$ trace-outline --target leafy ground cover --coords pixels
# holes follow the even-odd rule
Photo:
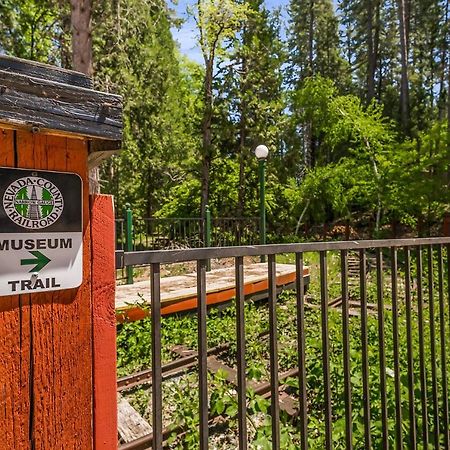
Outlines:
[[[324,393],[322,347],[320,298],[317,254],[304,256],[311,268],[311,285],[306,297],[305,324],[308,421],[308,438],[310,449],[324,449]],[[426,371],[428,409],[427,414],[429,428],[433,432],[432,364],[436,364],[436,374],[440,413],[442,414],[442,366],[440,356],[441,343],[439,338],[440,326],[445,325],[446,346],[449,342],[447,305],[444,309],[444,323],[439,322],[438,294],[435,290],[434,314],[431,318],[427,300],[423,312],[423,328],[419,327],[417,296],[413,292],[411,316],[412,322],[411,336],[414,365],[415,418],[420,443],[422,423],[419,340],[420,336],[424,337],[423,363]],[[404,274],[399,274],[399,302],[398,323],[399,359],[396,365],[394,358],[394,333],[389,270],[384,279],[384,337],[386,349],[386,381],[389,441],[392,446],[395,441],[395,399],[394,376],[397,367],[400,373],[403,441],[407,446],[410,436],[407,349],[407,319],[404,298]],[[182,438],[172,437],[169,442],[170,448],[196,448],[198,444],[198,409],[197,376],[195,371],[163,383],[164,425],[182,426],[186,431]],[[342,316],[340,308],[328,308],[333,426],[333,440],[335,448],[345,448],[345,415]],[[227,422],[211,430],[211,447],[219,449],[237,448],[237,396],[234,388],[226,382],[226,374],[220,372],[214,375],[210,374],[208,384],[211,416],[221,415]],[[247,379],[255,381],[269,380],[269,342],[261,336],[268,330],[268,310],[264,303],[247,302],[245,309]],[[150,320],[145,320],[119,326],[118,341],[118,375],[128,374],[150,365]],[[360,315],[349,316],[352,399],[352,415],[354,448],[364,449],[361,323]],[[374,448],[381,448],[381,417],[379,324],[377,310],[371,310],[368,316],[368,347],[371,423],[371,432]],[[280,371],[298,367],[297,341],[296,300],[294,291],[279,294],[277,307],[279,356]],[[209,348],[230,341],[231,347],[219,357],[230,367],[236,367],[236,337],[234,304],[222,311],[210,310],[207,323]],[[176,345],[182,344],[194,350],[197,346],[197,321],[194,315],[163,317],[162,332],[163,361],[168,362],[176,357],[170,350]],[[271,449],[270,401],[256,395],[249,388],[247,400],[247,418],[251,448]],[[283,413],[281,419],[282,448],[289,449],[299,448],[300,437],[298,423]],[[339,256],[331,253],[328,258],[328,278],[330,299],[340,295]],[[151,419],[150,390],[141,389],[130,393],[130,401],[147,419]],[[376,304],[375,272],[368,271],[368,303]],[[298,399],[298,378],[287,378],[284,387]],[[359,296],[359,288],[351,285],[350,296],[356,300]],[[424,298],[428,299],[428,289],[425,283]],[[291,256],[283,256],[283,262],[289,261]],[[435,358],[432,353],[432,342],[435,348]]]

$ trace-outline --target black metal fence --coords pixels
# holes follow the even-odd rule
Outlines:
[[[201,218],[134,218],[132,225],[132,251],[192,248],[204,247],[206,239],[205,235],[206,231],[205,220]],[[257,217],[224,217],[222,218],[212,218],[210,241],[212,247],[228,246],[253,245],[257,243],[259,239]],[[128,225],[126,219],[119,218],[115,219],[116,227],[116,250],[125,250],[127,243],[127,229]]]
[[[198,371],[199,448],[207,450],[213,417],[208,381],[210,350],[207,343],[206,260],[213,258],[234,258],[236,300],[235,329],[236,343],[233,367],[236,371],[234,390],[237,400],[236,416],[230,417],[237,422],[236,448],[245,449],[249,446],[249,424],[255,424],[248,415],[256,391],[270,400],[268,440],[273,449],[287,448],[286,439],[296,448],[347,448],[449,448],[448,354],[450,323],[449,267],[450,238],[382,240],[271,245],[250,247],[205,248],[178,251],[147,251],[117,254],[118,266],[151,264],[151,368],[148,373],[152,393],[151,410],[153,433],[123,446],[123,449],[162,448],[164,440],[174,428],[167,428],[167,417],[163,418],[163,376],[177,361],[162,365],[160,272],[162,264],[197,261],[197,333],[198,345],[194,359]],[[266,362],[269,376],[264,388],[248,379],[247,334],[244,300],[244,257],[267,255],[268,293],[268,357]],[[293,255],[297,278],[293,301],[296,313],[284,323],[278,323],[283,306],[277,297],[276,280],[277,257],[288,254]],[[295,352],[295,365],[280,373],[280,357],[287,351]],[[305,294],[303,272],[307,261],[312,273],[309,292]],[[294,401],[287,422],[283,397]],[[289,326],[295,331],[286,342]],[[177,430],[186,433],[186,424]]]
[[[259,217],[222,217],[220,218],[212,218],[211,235],[211,246],[214,247],[236,246],[249,245],[256,245],[259,241]]]
[[[212,218],[209,213],[206,219],[200,218],[134,218],[131,209],[126,209],[124,218],[115,218],[116,250],[129,251],[200,248],[208,246],[216,247],[227,246],[254,245],[259,241],[259,219],[255,217],[232,217]],[[117,272],[117,279],[127,279],[127,283],[133,283],[133,271],[132,266]]]

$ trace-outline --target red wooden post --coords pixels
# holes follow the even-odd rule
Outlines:
[[[78,288],[0,297],[0,446],[1,450],[52,449],[113,449],[117,443],[115,388],[114,237],[114,219],[111,198],[102,196],[89,200],[88,169],[117,148],[121,138],[121,98],[92,90],[90,80],[82,74],[7,57],[0,57],[0,167],[7,167],[77,173],[83,181],[83,222],[83,279]],[[4,208],[0,197],[0,211]]]
[[[117,444],[117,417],[114,413],[117,407],[116,351],[115,279],[115,245],[114,210],[112,196],[96,195],[91,197],[91,226],[92,248],[92,270],[94,275],[92,283],[93,318],[94,396],[94,448],[105,450],[115,448]]]

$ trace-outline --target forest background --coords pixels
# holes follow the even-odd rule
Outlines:
[[[269,240],[300,240],[304,232],[319,224],[364,223],[375,237],[401,225],[414,234],[429,235],[449,209],[450,163],[450,57],[450,21],[448,0],[293,0],[284,8],[267,8],[262,0],[194,0],[187,14],[195,24],[197,44],[204,62],[199,64],[181,53],[171,31],[182,24],[175,5],[161,0],[97,0],[92,2],[92,71],[96,88],[124,96],[124,140],[122,153],[108,160],[101,168],[101,191],[114,194],[118,215],[128,202],[139,217],[203,217],[208,203],[214,216],[256,216],[258,212],[257,160],[252,151],[261,142],[269,147],[267,194]],[[71,44],[74,10],[88,0],[1,0],[0,5],[0,52],[70,68],[74,65]]]

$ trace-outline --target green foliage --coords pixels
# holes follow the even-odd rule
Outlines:
[[[194,8],[190,13],[195,15],[199,34],[198,38],[201,49],[207,60],[211,60],[215,58],[215,53],[221,51],[222,42],[233,38],[235,34],[240,28],[242,23],[246,18],[249,12],[246,4],[241,4],[231,0],[197,0]]]
[[[70,41],[68,37],[68,12],[66,7],[60,7],[56,0],[3,0],[0,4],[0,49],[12,55],[41,62],[68,66],[68,49]]]
[[[389,207],[390,214],[402,222],[415,226],[418,222],[425,221],[432,223],[439,220],[448,209],[449,197],[448,185],[449,161],[449,148],[446,141],[447,135],[446,123],[438,122],[427,132],[420,133],[417,138],[398,146],[397,151],[393,155],[387,170],[387,198],[386,203]],[[408,186],[407,191],[404,186]]]
[[[115,195],[118,215],[128,201],[138,216],[198,216],[206,198],[215,216],[256,216],[258,212],[258,187],[253,149],[261,142],[269,146],[267,185],[268,235],[271,241],[301,238],[293,236],[301,224],[315,225],[344,218],[365,217],[375,235],[388,223],[404,223],[425,235],[440,219],[448,204],[448,131],[445,124],[449,100],[447,51],[450,18],[445,0],[409,1],[408,67],[410,107],[408,136],[401,135],[399,86],[401,81],[399,51],[398,2],[342,0],[292,1],[289,6],[287,24],[279,9],[269,9],[262,0],[197,0],[189,5],[190,18],[196,20],[198,42],[204,57],[204,65],[197,64],[180,55],[170,30],[181,23],[164,0],[123,0],[116,2],[102,0],[93,3],[92,27],[95,87],[117,93],[124,96],[124,140],[121,155],[109,159],[101,168],[102,190]],[[0,5],[0,51],[70,68],[70,5],[56,0],[4,0]]]
[[[119,158],[114,158],[103,167],[104,191],[116,193],[117,210],[121,210],[126,202],[130,202],[140,215],[150,216],[165,202],[167,190],[183,181],[186,177],[184,167],[194,153],[197,140],[194,130],[198,123],[201,104],[196,95],[201,87],[200,68],[193,63],[182,59],[179,55],[170,32],[172,22],[164,2],[150,2],[146,0],[131,0],[122,4],[118,17],[111,2],[100,2],[94,12],[96,27],[94,46],[96,66],[96,79],[100,88],[121,93],[124,98],[124,140],[122,153]]]
[[[310,449],[324,449],[324,377],[321,310],[313,306],[320,303],[320,291],[318,257],[317,253],[307,253],[304,257],[311,270],[311,282],[307,297],[308,305],[305,309],[305,352],[308,413],[308,437]],[[395,424],[394,415],[396,400],[394,377],[397,369],[400,373],[403,440],[409,442],[409,403],[407,349],[407,318],[404,285],[401,281],[398,285],[398,325],[399,361],[394,361],[394,334],[390,274],[388,269],[385,274],[383,335],[386,355],[386,386],[388,421],[388,436],[390,445],[395,445]],[[441,348],[438,294],[434,298],[434,329],[431,321],[429,303],[428,268],[424,267],[423,297],[426,303],[423,313],[425,319],[420,326],[416,291],[412,296],[413,307],[410,311],[412,324],[410,336],[413,355],[416,425],[421,428],[421,405],[419,338],[423,338],[424,345],[423,362],[426,371],[427,383],[431,383],[431,364],[436,363],[439,380],[442,368],[439,356]],[[181,442],[172,435],[171,448],[195,448],[198,443],[198,381],[195,372],[175,379],[164,381],[163,385],[165,418],[177,426],[183,426],[186,431]],[[332,435],[335,448],[345,448],[345,412],[342,322],[342,314],[340,308],[329,308],[327,316],[328,320],[329,357],[333,421]],[[266,305],[248,302],[245,306],[247,379],[262,382],[269,381],[269,344],[264,335],[268,330],[268,310]],[[350,371],[354,448],[364,448],[363,393],[363,365],[360,316],[352,314],[349,319]],[[379,313],[371,307],[367,318],[369,391],[372,427],[371,432],[374,449],[381,446],[382,432],[381,421]],[[216,375],[208,375],[209,409],[211,416],[221,415],[227,420],[226,427],[219,434],[224,440],[217,448],[232,448],[230,437],[237,434],[237,396],[224,371],[220,370]],[[282,372],[298,366],[296,313],[297,303],[293,292],[283,292],[277,302],[279,367]],[[119,363],[123,374],[150,365],[149,344],[143,333],[143,322],[150,337],[150,319],[119,327]],[[231,348],[219,356],[230,367],[236,367],[235,311],[233,306],[223,311],[210,310],[206,327],[209,348],[231,341]],[[247,393],[247,417],[251,448],[271,448],[270,401],[258,395],[249,387]],[[174,358],[168,349],[181,344],[193,349],[197,349],[196,316],[163,317],[163,360],[168,361]],[[300,437],[298,425],[293,424],[288,416],[281,413],[282,448],[291,449],[299,448]],[[340,259],[338,253],[330,252],[328,256],[329,298],[340,296]],[[377,304],[376,272],[369,271],[367,279],[367,301],[369,305]],[[298,377],[284,379],[282,388],[298,399]],[[149,396],[143,391],[136,391],[133,395],[135,404],[145,414],[149,414],[144,402]],[[359,287],[350,286],[350,299],[359,299]],[[437,285],[437,259],[433,254],[434,281]],[[448,324],[448,309],[444,298],[444,327]],[[433,403],[430,398],[428,405],[429,420],[433,417]],[[416,277],[416,260],[412,257],[412,276]],[[431,353],[432,341],[435,346],[436,358]],[[399,260],[402,267],[404,254],[399,252]],[[400,271],[397,276],[403,281],[404,273]],[[386,267],[389,267],[389,258],[386,254]],[[285,255],[286,261],[290,261],[289,255]],[[136,367],[137,360],[142,366]]]
[[[347,76],[348,66],[342,57],[341,50],[339,46],[338,19],[335,12],[333,2],[329,0],[320,0],[312,2],[308,0],[290,1],[290,12],[289,43],[292,67],[290,68],[291,80],[299,86],[306,77],[318,75],[345,82]]]

